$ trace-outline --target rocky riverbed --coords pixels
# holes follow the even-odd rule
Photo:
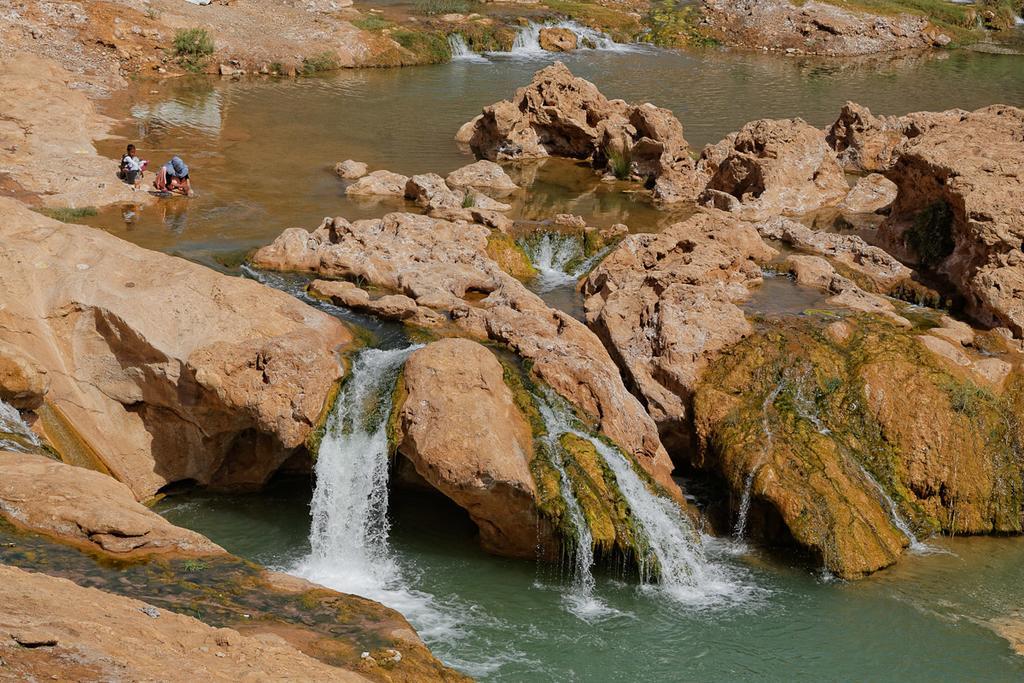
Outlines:
[[[721,543],[754,544],[769,557],[851,581],[928,552],[942,535],[1019,535],[1024,529],[1024,436],[1018,418],[1023,402],[1024,112],[1010,104],[882,117],[851,101],[824,128],[799,118],[761,118],[695,150],[684,135],[687,119],[653,103],[611,98],[558,62],[447,134],[477,158],[456,166],[391,169],[342,158],[323,180],[361,213],[295,226],[219,270],[134,245],[97,228],[65,222],[78,209],[120,204],[144,211],[169,205],[117,183],[95,145],[116,127],[75,84],[109,90],[160,36],[113,23],[132,44],[106,72],[82,70],[101,63],[87,52],[79,62],[15,53],[0,66],[11,144],[3,147],[0,237],[0,515],[7,605],[2,661],[20,676],[153,677],[185,649],[196,651],[178,677],[459,680],[458,657],[435,658],[400,614],[376,602],[317,586],[316,582],[393,603],[397,583],[410,581],[389,551],[389,501],[426,492],[460,510],[484,552],[558,568],[571,591],[567,609],[584,621],[611,613],[595,591],[602,571],[684,605],[725,604],[755,592],[722,556]],[[256,493],[291,475],[313,481],[308,552],[279,565],[303,580],[254,566],[201,534],[175,526],[142,505],[185,491]],[[641,227],[528,201],[543,184],[544,162],[563,163],[595,197],[606,191],[658,218]],[[322,14],[357,66],[371,63],[373,41],[354,49],[340,8],[289,7],[285,12]],[[226,43],[217,57],[236,71],[258,71],[279,47]],[[914,44],[864,48],[865,38],[802,52],[919,48],[917,34],[895,19],[882,28]],[[144,19],[173,26],[178,12],[230,17],[234,6],[160,7]],[[798,289],[804,305],[761,307],[779,282]],[[1017,614],[996,614],[991,627],[1016,643]],[[544,50],[573,50],[568,33],[539,37]],[[97,17],[111,8],[97,3],[81,10]]]

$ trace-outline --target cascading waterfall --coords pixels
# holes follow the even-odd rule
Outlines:
[[[699,535],[674,501],[651,492],[622,452],[585,431],[562,400],[549,392],[540,400],[548,429],[548,439],[557,442],[562,433],[571,433],[590,442],[614,475],[618,488],[629,507],[637,534],[649,550],[637,558],[643,584],[656,585],[675,599],[688,603],[703,603],[736,594],[736,586],[726,578],[718,566],[708,561],[704,553]],[[577,557],[577,568],[585,563],[588,576],[593,562],[591,549],[588,559],[581,550]]]
[[[22,419],[18,410],[0,399],[0,449],[24,453],[32,452],[43,447],[38,437]]]
[[[537,293],[545,293],[561,287],[572,286],[597,262],[609,252],[612,246],[608,246],[589,256],[585,256],[583,242],[580,236],[572,234],[554,231],[533,234],[519,239],[518,243],[538,272],[538,276],[531,284],[531,288]]]
[[[399,371],[409,354],[418,346],[392,350],[366,349],[358,355],[328,421],[316,460],[316,485],[311,504],[310,554],[295,568],[294,573],[333,588],[393,603],[404,582],[388,544],[388,464],[387,421],[392,406],[391,395]]]
[[[580,49],[590,49],[623,52],[629,51],[637,47],[627,44],[617,43],[605,34],[573,21],[563,21],[555,23],[545,24],[530,23],[522,27],[514,40],[511,55],[529,57],[545,56],[549,57],[553,54],[540,47],[540,30],[547,28],[558,28],[570,30],[576,35],[578,43]]]
[[[452,57],[452,61],[463,61],[486,62],[490,61],[482,55],[472,51],[461,34],[457,33],[453,33],[448,36],[448,42]]]
[[[763,459],[752,467],[745,480],[744,489],[741,498],[741,502],[734,528],[733,535],[737,541],[742,541],[745,536],[752,496],[752,490],[756,474],[763,464]],[[762,431],[764,435],[764,445],[762,451],[762,458],[768,455],[773,445],[774,434],[768,414],[769,410],[785,385],[785,381],[783,378],[766,397],[762,404]]]
[[[860,463],[853,459],[863,477],[875,490],[880,501],[887,510],[890,520],[895,527],[908,538],[911,550],[920,551],[926,550],[927,546],[918,539],[905,519],[901,515],[897,504],[868,470]]]

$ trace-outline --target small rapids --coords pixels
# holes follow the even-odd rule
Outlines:
[[[567,29],[575,34],[578,44],[578,49],[587,49],[617,52],[629,52],[635,50],[636,46],[628,44],[617,43],[605,34],[573,21],[562,21],[554,23],[546,24],[530,23],[521,29],[515,39],[510,54],[516,57],[551,57],[554,53],[544,50],[540,45],[540,33],[542,29],[549,28]]]
[[[563,287],[574,287],[579,279],[588,272],[593,265],[607,254],[609,248],[602,249],[589,257],[585,255],[582,239],[577,235],[555,232],[542,232],[520,238],[517,242],[526,254],[534,268],[538,271],[538,275],[531,284],[533,291],[542,294]]]
[[[488,62],[487,58],[481,54],[472,51],[461,34],[453,33],[448,36],[448,43],[451,53],[453,62],[454,61]]]
[[[22,419],[18,410],[0,399],[0,450],[5,450],[22,453],[35,452],[43,447],[40,439]]]

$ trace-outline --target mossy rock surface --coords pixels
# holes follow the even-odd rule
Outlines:
[[[502,270],[521,281],[527,281],[537,276],[537,272],[526,253],[513,237],[497,230],[492,230],[487,243],[487,255],[498,264]]]
[[[916,334],[870,315],[846,317],[851,333],[842,343],[826,334],[824,320],[794,319],[770,324],[717,358],[702,379],[695,396],[694,409],[703,466],[718,471],[730,485],[737,502],[752,475],[752,522],[770,532],[769,518],[780,520],[794,540],[816,552],[825,566],[842,577],[857,577],[893,563],[909,540],[897,525],[905,522],[917,536],[939,531],[946,533],[1020,533],[1022,502],[1022,435],[1019,420],[1023,383],[1018,373],[1011,377],[1001,395],[976,386],[970,377],[955,374],[924,348]]]

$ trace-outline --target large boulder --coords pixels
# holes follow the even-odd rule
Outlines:
[[[260,485],[303,445],[317,421],[332,386],[343,373],[335,352],[349,344],[353,337],[339,321],[282,293],[250,280],[222,275],[199,265],[134,246],[100,230],[53,221],[28,210],[15,201],[0,199],[0,243],[0,341],[20,349],[33,365],[46,371],[50,384],[45,400],[68,421],[77,437],[99,455],[103,465],[139,498],[149,497],[168,483],[185,480],[225,487]]]
[[[122,557],[166,553],[177,555],[221,555],[224,551],[201,535],[175,526],[136,501],[129,487],[101,473],[65,464],[40,455],[0,451],[0,513],[22,527],[56,537],[63,541]]]
[[[472,188],[503,196],[520,189],[500,165],[488,160],[483,159],[473,163],[459,168],[448,174],[445,180],[451,188]]]
[[[441,176],[434,173],[413,175],[406,183],[404,192],[405,198],[414,201],[417,205],[429,210],[436,209],[454,209],[462,207],[465,196],[461,190],[452,190]]]
[[[556,27],[549,27],[540,29],[538,38],[540,47],[544,50],[552,52],[570,52],[577,49],[578,45],[578,40],[576,35],[571,29]]]
[[[930,117],[930,127],[906,138],[898,147],[896,160],[885,173],[898,187],[898,195],[879,233],[887,247],[900,256],[946,275],[964,297],[968,312],[985,325],[1008,328],[1016,338],[1024,336],[1024,120],[1024,109],[996,105],[973,112],[949,111]]]
[[[406,190],[406,186],[410,178],[406,176],[385,170],[379,170],[361,177],[346,188],[346,195],[351,196],[386,197],[404,197]]]
[[[665,201],[693,200],[699,192],[699,183],[680,122],[668,111],[649,104],[631,105],[621,100],[609,100],[590,82],[575,76],[561,62],[537,71],[530,84],[517,90],[513,98],[486,107],[478,118],[461,128],[457,138],[468,143],[478,157],[491,160],[514,159],[532,159],[556,156],[588,160],[621,176],[634,175],[642,177],[654,190],[657,197]]]
[[[727,45],[800,53],[844,56],[861,55],[949,45],[951,38],[930,24],[927,19],[916,14],[896,13],[875,14],[815,0],[792,4],[789,0],[703,0],[703,20],[711,34]]]
[[[516,405],[511,389],[505,384],[503,367],[489,349],[472,340],[452,338],[435,342],[409,355],[400,382],[396,440],[399,452],[409,459],[421,477],[465,509],[479,529],[482,547],[498,554],[534,558],[538,543],[538,516],[535,500],[536,490],[529,466],[533,457],[533,437],[530,425]]]
[[[714,354],[744,338],[752,329],[738,303],[749,295],[748,287],[761,281],[761,270],[756,262],[770,259],[776,252],[764,244],[754,228],[721,211],[708,210],[655,234],[636,234],[626,237],[589,275],[582,285],[588,322],[612,353],[629,385],[641,398],[649,414],[655,419],[664,440],[677,451],[686,450],[690,435],[692,394],[698,377]]]
[[[505,234],[462,219],[447,220],[405,213],[391,213],[382,218],[349,222],[342,218],[327,219],[312,234],[303,230],[288,230],[272,244],[257,251],[252,260],[257,267],[309,271],[322,277],[362,282],[411,298],[418,307],[432,309],[439,314],[437,325],[451,325],[463,335],[504,344],[531,363],[532,375],[552,388],[629,455],[669,492],[678,493],[679,489],[670,476],[672,466],[651,418],[624,386],[618,370],[599,339],[587,327],[568,314],[552,308],[499,266],[494,257],[511,242]]]
[[[704,148],[698,163],[698,171],[707,178],[706,189],[701,198],[705,203],[734,212],[744,218],[758,220],[771,216],[800,214],[839,203],[850,190],[834,152],[826,143],[824,132],[799,119],[764,120],[750,122],[718,143]]]

